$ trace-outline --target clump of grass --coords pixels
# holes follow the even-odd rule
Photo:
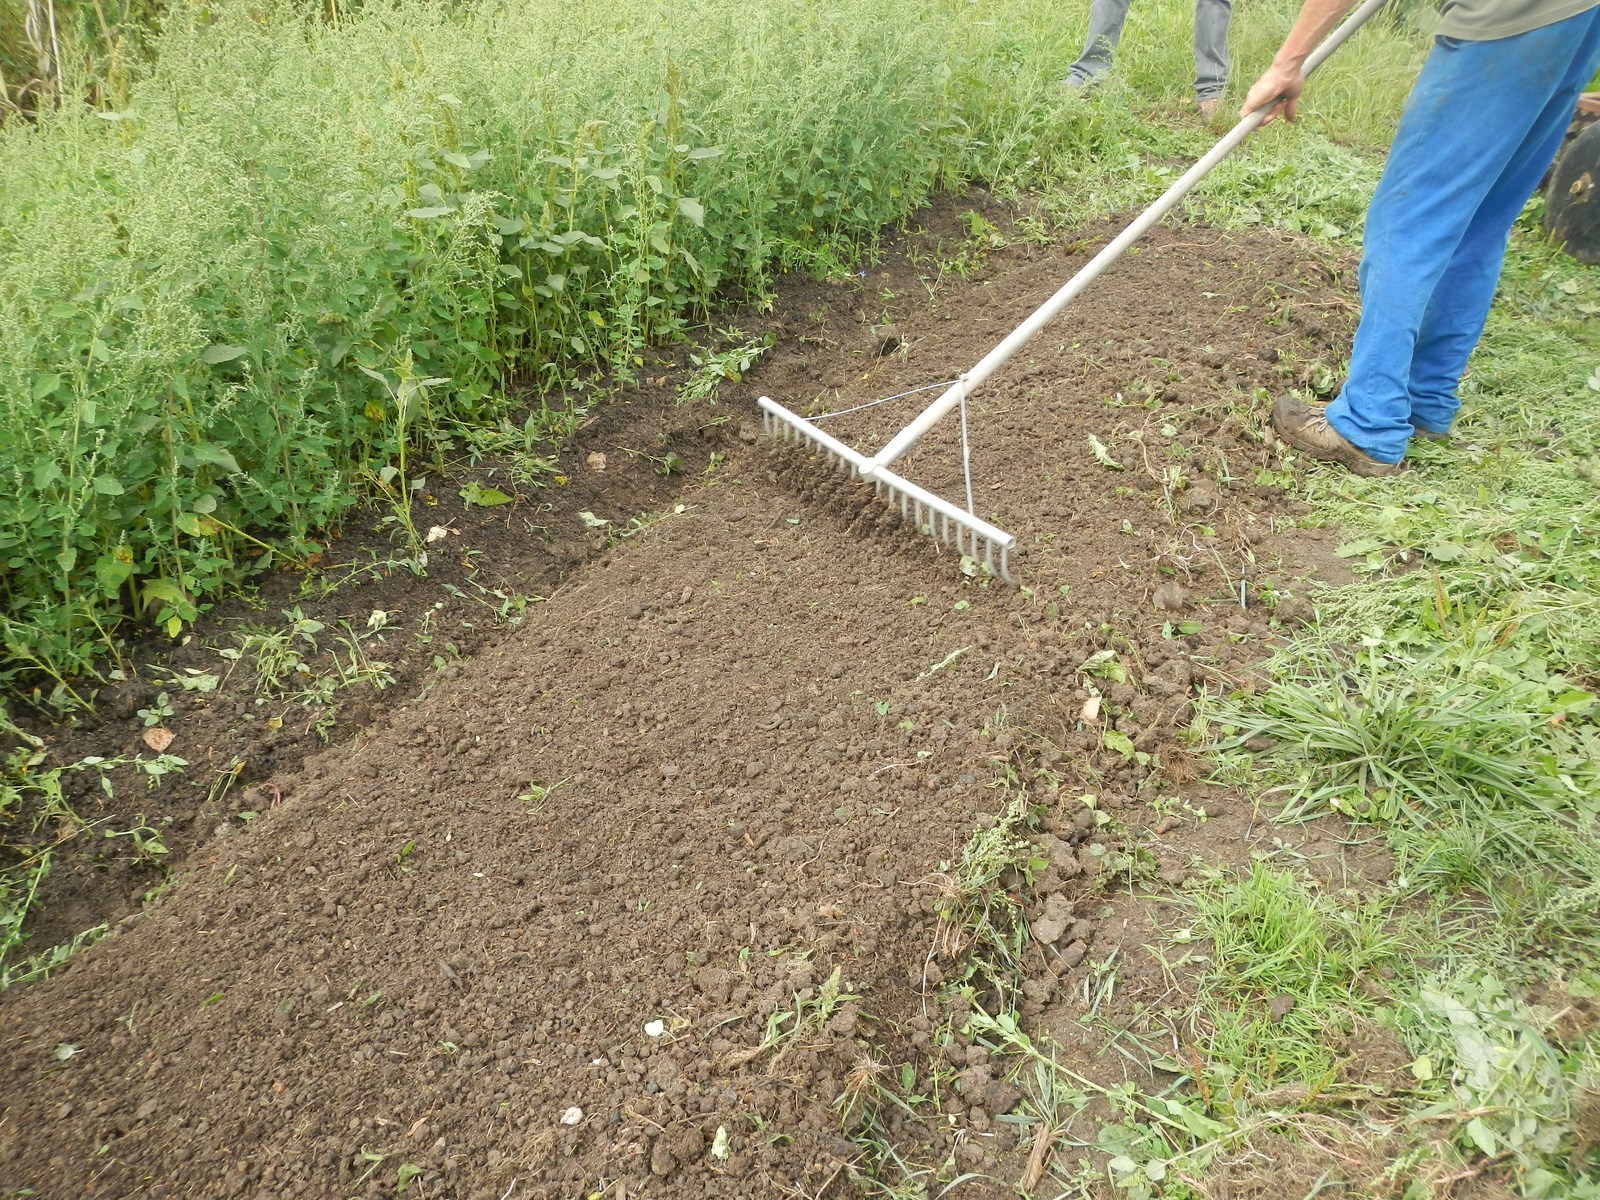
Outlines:
[[[955,861],[941,864],[941,869],[926,881],[937,889],[937,928],[928,952],[928,964],[937,964],[942,978],[950,984],[964,983],[998,997],[1004,1007],[1011,1008],[1024,975],[1023,956],[1029,935],[1021,891],[1030,880],[1031,847],[1024,834],[1033,817],[1025,800],[1017,797],[998,817],[983,817]]]
[[[1213,1026],[1208,1039],[1208,1061],[1222,1088],[1263,1092],[1285,1082],[1322,1087],[1332,1082],[1335,1052],[1329,1034],[1350,1031],[1356,1017],[1371,1017],[1379,1006],[1364,985],[1383,973],[1392,978],[1402,964],[1402,937],[1395,931],[1397,897],[1380,893],[1369,900],[1321,894],[1296,873],[1257,862],[1247,872],[1214,878],[1192,897],[1199,931],[1211,942],[1211,955],[1202,985]]]
[[[1596,698],[1561,678],[1496,668],[1495,658],[1439,650],[1414,657],[1370,646],[1352,660],[1330,650],[1294,656],[1263,694],[1222,700],[1217,719],[1237,732],[1220,746],[1224,754],[1260,737],[1274,742],[1261,767],[1289,797],[1280,815],[1289,821],[1332,811],[1388,828],[1404,875],[1450,891],[1479,890],[1535,919],[1531,932],[1591,937],[1600,927],[1582,919],[1584,901],[1600,882],[1600,842],[1595,835],[1600,803],[1600,741],[1590,725]],[[1518,897],[1532,894],[1557,903],[1543,913],[1528,913]]]

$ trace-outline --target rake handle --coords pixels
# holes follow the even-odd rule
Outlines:
[[[1245,116],[1122,232],[1008,336],[928,406],[860,470],[869,478],[907,453],[933,425],[1012,358],[1030,340],[1054,318],[1136,240],[1180,202],[1185,195],[1267,118],[1277,104],[1264,105]],[[1308,78],[1388,0],[1367,0],[1317,46],[1302,67],[1302,78]]]

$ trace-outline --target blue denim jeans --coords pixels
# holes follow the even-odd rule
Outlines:
[[[1199,100],[1217,99],[1221,94],[1227,79],[1229,63],[1228,40],[1232,0],[1196,0],[1193,49],[1196,68],[1195,92]],[[1069,69],[1069,79],[1081,85],[1108,71],[1131,5],[1131,0],[1091,0],[1089,27],[1083,54]]]
[[[1600,64],[1600,7],[1515,37],[1482,42],[1438,38],[1406,103],[1384,172],[1368,209],[1359,279],[1362,309],[1345,387],[1325,413],[1329,422],[1348,441],[1375,459],[1393,464],[1403,459],[1413,427],[1436,433],[1448,432],[1459,408],[1458,383],[1487,320],[1512,225],[1555,155],[1581,92]]]

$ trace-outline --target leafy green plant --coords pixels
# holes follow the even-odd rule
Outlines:
[[[140,5],[97,5],[111,31],[79,72],[50,83],[85,91],[31,123],[0,128],[0,476],[9,483],[0,510],[2,672],[61,683],[90,667],[134,620],[177,634],[244,574],[309,555],[318,536],[364,495],[381,501],[409,544],[417,469],[460,429],[503,429],[511,382],[532,386],[533,417],[510,427],[529,483],[586,404],[571,399],[600,378],[638,375],[644,345],[683,338],[729,284],[763,292],[775,268],[804,261],[838,275],[869,259],[873,241],[944,182],[974,179],[1011,187],[1052,180],[1047,212],[1097,213],[1149,195],[1204,138],[1115,103],[1090,108],[1060,95],[1055,85],[1083,25],[1036,0],[1005,0],[994,13],[901,0],[758,7],[720,0],[686,20],[681,4],[629,6],[621,35],[599,13],[533,0],[502,10],[401,1],[378,14],[333,8],[338,19],[311,19],[293,6],[170,11],[144,53]],[[1206,192],[1208,209],[1240,224],[1290,212],[1349,231],[1375,166],[1319,138],[1266,138]],[[1420,39],[1389,31],[1362,37],[1330,65],[1305,110],[1312,125],[1341,108],[1340,135],[1371,144],[1386,132]],[[1165,12],[1118,64],[1129,93],[1158,104],[1181,75],[1182,43]],[[729,349],[703,353],[685,398],[700,398],[753,363],[760,345],[733,337]],[[35,67],[0,54],[8,95]],[[1283,13],[1246,32],[1260,57]],[[967,241],[992,244],[987,220],[969,215]],[[87,10],[68,0],[55,6],[76,28]]]
[[[303,614],[299,605],[282,613],[287,622],[285,627],[248,627],[236,637],[237,646],[220,649],[219,655],[235,664],[246,663],[251,670],[257,694],[263,698],[283,694],[291,682],[309,680],[315,675],[306,659],[318,652],[317,636],[325,630],[324,624]]]
[[[143,813],[135,817],[135,824],[124,830],[105,829],[103,836],[108,840],[127,839],[133,848],[133,857],[144,865],[157,865],[165,861],[168,848],[160,831],[146,823]]]
[[[157,726],[167,719],[175,715],[176,711],[167,692],[160,692],[150,707],[138,709],[137,714],[143,721],[146,728]]]

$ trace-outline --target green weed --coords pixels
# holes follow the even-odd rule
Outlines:
[[[1032,876],[1032,847],[1023,834],[1032,822],[1032,813],[1023,798],[1013,799],[1000,817],[981,821],[955,861],[941,864],[940,870],[927,881],[937,889],[937,930],[928,957],[949,984],[967,983],[986,993],[991,992],[1010,1008],[1024,975],[1023,958],[1028,936],[1021,889]]]
[[[733,343],[721,351],[693,352],[690,356],[696,370],[677,390],[678,403],[714,402],[719,385],[725,380],[737,382],[770,350],[773,340],[770,334],[761,338],[740,340],[743,335],[736,329],[720,331],[723,338]]]

